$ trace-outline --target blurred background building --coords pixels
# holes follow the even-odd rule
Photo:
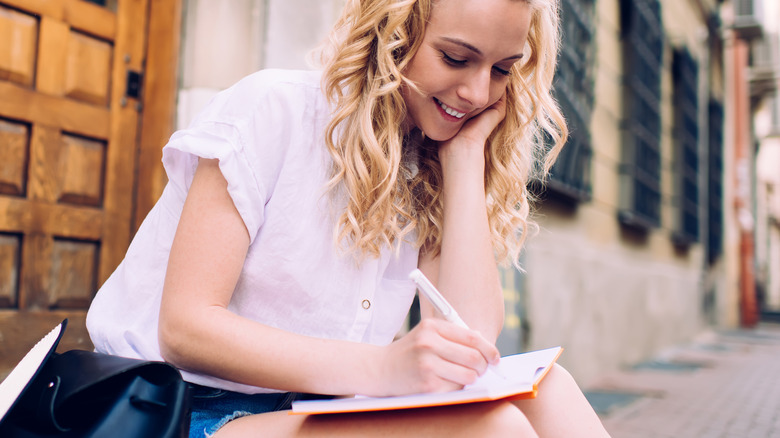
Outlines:
[[[777,88],[780,71],[780,6],[776,0],[561,0],[563,39],[555,91],[571,128],[571,137],[546,185],[536,184],[538,234],[531,239],[521,259],[525,272],[503,270],[507,315],[499,346],[504,353],[561,344],[567,348],[562,361],[581,382],[685,341],[709,327],[751,327],[760,319],[780,316],[780,103]],[[72,319],[62,348],[90,348],[83,326],[84,314],[95,291],[120,261],[133,233],[165,185],[159,151],[175,128],[184,127],[210,98],[242,77],[261,68],[308,68],[306,54],[322,40],[338,15],[344,0],[0,0],[0,375],[4,375],[32,344],[64,317]]]

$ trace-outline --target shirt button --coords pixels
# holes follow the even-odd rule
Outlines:
[[[368,299],[364,299],[362,302],[362,308],[367,310],[368,309],[370,308],[371,304],[371,303]]]

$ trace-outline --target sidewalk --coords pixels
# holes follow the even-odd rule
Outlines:
[[[780,324],[763,323],[753,330],[738,330],[707,333],[688,345],[675,349],[652,361],[603,377],[589,387],[586,393],[613,438],[780,438]]]

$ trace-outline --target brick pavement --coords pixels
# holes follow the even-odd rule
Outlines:
[[[780,438],[780,324],[762,324],[753,330],[739,330],[706,333],[690,344],[668,351],[654,360],[598,379],[587,391],[588,395],[613,438]]]

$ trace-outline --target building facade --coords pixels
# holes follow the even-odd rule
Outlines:
[[[753,94],[757,96],[765,95],[757,104],[755,123],[755,136],[758,147],[756,161],[756,247],[758,296],[763,314],[768,318],[777,320],[780,313],[780,171],[780,99],[778,91],[778,72],[780,68],[780,5],[776,2],[765,2],[764,36],[754,49],[754,64],[751,74]]]
[[[780,315],[780,105],[778,98],[780,8],[776,0],[560,0],[564,36],[554,89],[572,133],[547,182],[534,184],[538,233],[530,239],[520,261],[524,271],[502,271],[507,314],[499,346],[504,353],[556,345],[566,347],[561,360],[583,384],[605,371],[640,361],[712,327],[752,326],[760,315]],[[92,295],[120,259],[131,235],[166,183],[159,160],[160,149],[173,129],[184,127],[214,95],[246,75],[263,68],[311,68],[306,55],[323,40],[339,14],[344,0],[65,0],[58,2],[0,1],[0,248],[0,335],[3,357],[14,358],[64,317],[72,318],[64,346],[89,348],[82,321]],[[0,362],[0,374],[14,362]]]
[[[502,272],[507,306],[506,326],[498,344],[505,353],[560,344],[567,348],[562,361],[584,383],[605,370],[640,361],[667,347],[683,342],[710,326],[731,327],[744,323],[744,284],[753,282],[752,296],[765,289],[766,303],[780,304],[778,288],[777,164],[776,115],[771,119],[770,89],[750,94],[751,59],[745,59],[745,78],[732,61],[740,46],[752,51],[768,32],[757,2],[703,0],[561,0],[563,42],[555,89],[573,134],[547,182],[536,187],[538,234],[531,238],[522,257],[523,273],[512,270]],[[243,0],[239,1],[185,0],[178,125],[183,127],[200,106],[217,91],[258,68],[309,68],[305,54],[320,42],[339,13],[341,1]],[[770,127],[759,133],[752,127],[759,110],[770,113]],[[744,260],[744,233],[755,237],[749,260]],[[761,142],[768,146],[738,148],[743,143]],[[756,153],[762,154],[761,169],[756,168]],[[754,184],[760,174],[768,183]],[[740,80],[748,93],[740,96]],[[756,25],[761,37],[752,34]]]
[[[710,140],[716,149],[722,148],[722,132],[722,122],[707,120],[710,106],[722,116],[724,106],[723,73],[719,58],[714,2],[635,0],[598,0],[593,2],[563,0],[561,9],[576,11],[574,20],[564,14],[564,47],[560,69],[568,68],[566,46],[576,40],[583,67],[560,77],[577,79],[575,86],[559,87],[565,103],[578,97],[591,105],[574,106],[579,123],[572,134],[580,148],[563,153],[579,155],[563,158],[567,168],[553,169],[552,182],[544,193],[539,210],[540,234],[529,243],[526,259],[526,295],[529,345],[566,344],[565,362],[582,381],[596,376],[605,369],[637,362],[666,347],[682,342],[702,330],[706,317],[722,320],[728,316],[719,310],[721,279],[710,275],[722,254],[722,241],[707,239],[707,227],[714,227],[704,212],[710,194],[706,191],[708,159],[716,159],[707,151]],[[571,21],[579,25],[578,33],[573,32]],[[713,181],[722,191],[722,178]]]

